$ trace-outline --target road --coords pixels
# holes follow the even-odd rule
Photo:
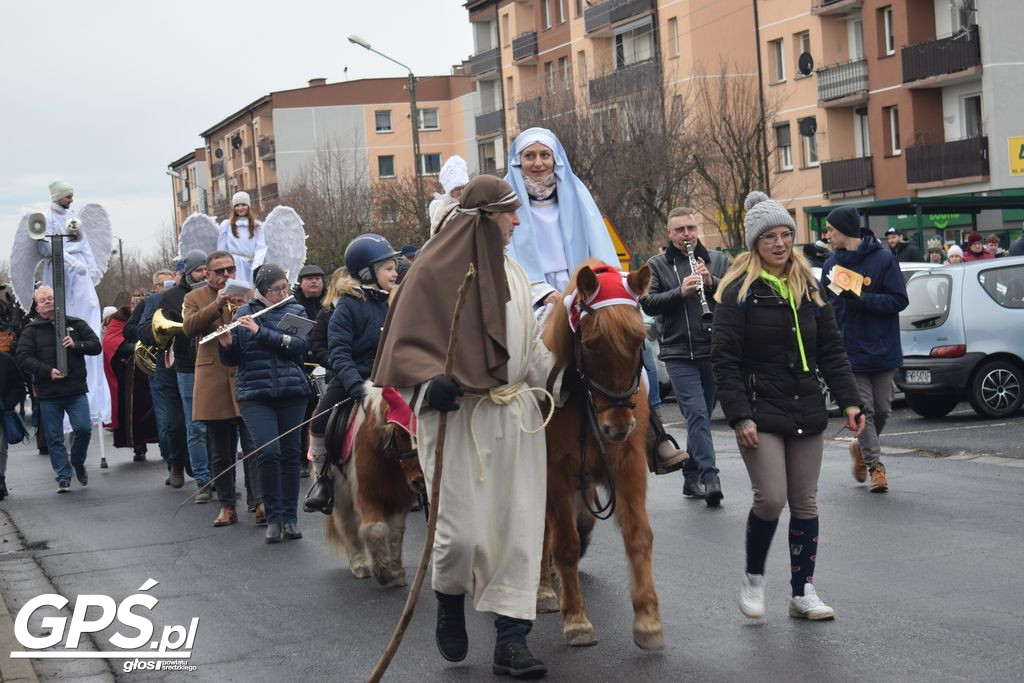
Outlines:
[[[535,654],[549,663],[552,681],[796,680],[1020,680],[1024,669],[1024,594],[1021,590],[1024,461],[1011,458],[957,459],[902,452],[886,456],[892,491],[873,495],[851,479],[845,443],[829,441],[821,479],[822,542],[815,585],[839,616],[831,623],[806,623],[787,617],[788,558],[781,528],[768,562],[768,617],[761,622],[743,619],[736,606],[750,485],[725,423],[714,422],[726,499],[718,511],[680,496],[681,479],[674,475],[652,478],[647,502],[655,535],[655,574],[668,647],[661,653],[644,653],[631,644],[631,616],[625,560],[615,524],[600,523],[582,569],[582,586],[600,643],[593,648],[573,649],[564,644],[558,615],[541,615],[530,639]],[[156,628],[200,620],[191,658],[194,673],[121,672],[121,660],[35,660],[39,679],[204,680],[365,680],[404,606],[406,589],[387,590],[350,576],[342,560],[326,550],[319,516],[302,515],[303,540],[268,546],[248,513],[236,527],[213,529],[214,506],[189,504],[173,515],[186,493],[162,486],[164,474],[158,462],[132,463],[129,451],[108,452],[111,469],[99,470],[97,448],[91,450],[90,486],[57,496],[47,459],[23,445],[12,447],[8,478],[13,495],[0,505],[0,591],[13,617],[27,600],[52,589],[76,602],[76,596],[104,594],[117,601],[136,593],[149,577],[160,583],[148,591],[160,600],[152,612]],[[488,615],[470,614],[471,651],[465,663],[444,663],[433,646],[433,597],[426,590],[386,681],[488,681],[493,628]],[[937,442],[952,450],[984,444],[969,454],[1011,451],[1011,442],[1023,443],[1020,419],[998,428],[966,415],[939,421],[956,431],[892,436],[892,444],[911,449]],[[411,577],[424,534],[423,516],[410,515],[404,560]],[[893,433],[918,432],[923,422],[900,412],[891,423]],[[109,650],[110,627],[84,646]],[[10,622],[0,620],[0,640],[10,644]],[[16,664],[2,652],[0,672]]]

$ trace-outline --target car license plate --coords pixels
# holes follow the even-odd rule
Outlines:
[[[908,370],[905,374],[905,382],[908,384],[931,384],[931,373],[927,370]]]

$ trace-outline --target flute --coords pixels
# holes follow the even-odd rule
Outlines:
[[[220,335],[224,333],[232,330],[241,323],[237,320],[219,327],[215,331],[208,334],[200,339],[199,344],[204,344],[215,339]],[[264,314],[277,307],[294,300],[294,296],[290,295],[281,301],[269,306],[264,309],[253,314],[249,317],[255,319]]]

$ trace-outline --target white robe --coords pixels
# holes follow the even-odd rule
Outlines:
[[[544,419],[538,404],[539,392],[530,392],[507,405],[497,405],[485,397],[463,397],[458,411],[449,412],[437,528],[432,557],[432,588],[445,594],[471,594],[476,609],[521,619],[534,619],[545,521],[547,459],[544,430],[528,435],[521,426],[535,431]],[[506,255],[505,266],[511,297],[506,307],[509,385],[525,382],[530,387],[545,387],[554,364],[554,357],[539,339],[531,304],[529,283],[523,269]],[[419,407],[418,450],[429,491],[431,486],[439,415],[422,401]],[[481,451],[478,459],[470,429],[470,419]],[[550,389],[557,395],[562,375],[558,376]],[[423,396],[426,386],[421,384],[419,398]]]
[[[267,250],[262,224],[258,223],[254,237],[249,237],[248,218],[240,218],[237,222],[239,237],[234,237],[231,230],[230,220],[224,220],[221,224],[219,229],[217,245],[218,250],[230,252],[234,257],[236,272],[235,278],[253,285],[253,270],[264,263]]]
[[[74,241],[64,240],[66,315],[80,318],[86,322],[97,336],[101,338],[101,310],[95,288],[102,276],[94,259],[89,241],[83,234],[80,240]],[[111,418],[111,402],[110,393],[103,367],[103,355],[85,356],[90,412],[94,423],[100,422],[107,423]],[[45,213],[47,235],[64,234],[67,220],[76,215],[73,208],[66,209],[55,203]],[[38,242],[39,255],[45,259],[42,277],[42,283],[53,286],[53,274],[50,239],[45,239]],[[69,422],[65,416],[65,433],[70,431]]]

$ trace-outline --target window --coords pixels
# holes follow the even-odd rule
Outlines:
[[[510,46],[511,40],[511,33],[509,25],[510,20],[508,12],[502,15],[502,19],[501,28],[505,47]]]
[[[793,160],[790,125],[787,123],[775,126],[777,142],[779,171],[788,171],[793,169]]]
[[[426,109],[418,109],[419,123],[419,130],[439,130],[438,108],[428,108]]]
[[[881,19],[880,26],[882,35],[884,42],[884,56],[890,56],[895,54],[894,28],[893,23],[893,13],[892,6],[888,6],[880,9]]]
[[[558,23],[564,23],[568,19],[567,0],[557,0],[558,6]]]
[[[584,16],[583,5],[583,0],[575,0],[575,9],[577,18]]]
[[[1004,308],[1019,309],[1024,308],[1024,267],[1018,266],[1013,266],[982,271],[978,276],[978,280],[987,294],[999,305]]]
[[[391,110],[380,110],[375,112],[375,128],[377,133],[392,133]]]
[[[782,39],[768,42],[769,50],[770,72],[773,83],[777,83],[784,82],[786,77],[785,72],[784,45]]]
[[[378,176],[381,178],[391,178],[395,177],[395,164],[393,155],[378,156]]]
[[[816,132],[810,135],[804,134],[812,129],[816,131],[816,124],[815,117],[806,117],[798,121],[798,128],[801,134],[803,153],[803,162],[804,168],[810,168],[819,166],[820,162]],[[812,121],[815,125],[811,126]]]
[[[871,156],[871,150],[867,109],[865,106],[854,110],[854,129],[856,153],[857,157],[867,157]]]
[[[668,51],[670,58],[680,57],[680,47],[678,27],[678,19],[674,17],[668,19],[667,25]]]
[[[890,156],[899,156],[901,153],[901,149],[899,125],[899,112],[897,106],[891,106],[883,109],[884,122],[888,129],[887,142],[888,146],[887,153]]]
[[[542,18],[542,24],[544,29],[549,29],[553,26],[552,17],[552,4],[553,0],[542,0],[541,4]]]
[[[513,104],[516,100],[515,92],[514,87],[514,81],[513,76],[508,76],[506,79],[506,89],[507,97],[509,104],[509,108],[512,108]]]
[[[441,157],[440,153],[430,153],[428,154],[421,154],[419,157],[421,175],[435,175],[439,174],[441,167]]]
[[[794,78],[802,78],[806,77],[799,71],[799,59],[801,54],[806,53],[810,54],[810,33],[805,31],[795,36],[795,63]]]
[[[585,85],[587,81],[587,61],[586,54],[584,50],[577,51],[577,80],[581,85]]]
[[[546,90],[549,95],[555,94],[555,65],[553,61],[549,61],[545,63],[545,84]]]
[[[964,113],[964,128],[965,137],[971,138],[976,137],[980,137],[984,135],[984,129],[982,117],[982,107],[981,94],[964,97],[963,101]]]
[[[478,147],[480,170],[481,173],[486,173],[494,171],[497,169],[496,141],[492,140],[487,142],[481,143]]]
[[[651,26],[647,24],[615,35],[615,53],[617,70],[636,64],[642,63],[650,60],[654,53],[653,36]]]
[[[572,76],[570,67],[568,57],[561,57],[558,61],[561,74],[563,89],[569,91],[572,85]]]
[[[852,62],[864,58],[863,33],[863,23],[861,19],[853,19],[848,22],[848,47]]]
[[[390,202],[380,204],[379,211],[380,219],[382,223],[394,223],[398,221],[396,206]]]

